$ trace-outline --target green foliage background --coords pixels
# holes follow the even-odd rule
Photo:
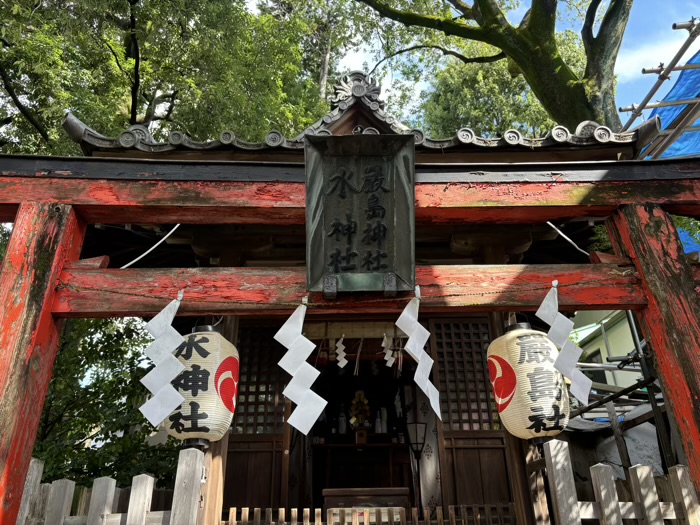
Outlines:
[[[266,13],[256,15],[247,11],[243,3],[224,0],[84,0],[70,4],[59,1],[0,0],[0,10],[5,16],[0,22],[0,73],[4,73],[0,101],[0,146],[7,153],[79,154],[78,149],[59,127],[67,109],[101,133],[113,137],[131,124],[146,124],[160,140],[176,129],[187,133],[193,139],[216,139],[225,128],[248,140],[260,140],[272,128],[288,135],[301,131],[325,111],[315,82],[304,69],[303,40],[309,29],[307,22],[297,15],[282,19]],[[24,115],[12,100],[10,90],[16,95],[25,111]]]
[[[153,430],[137,409],[145,400],[146,391],[139,381],[146,372],[142,351],[146,344],[142,321],[134,319],[82,319],[69,321],[64,330],[41,420],[33,455],[45,461],[44,480],[66,478],[74,480],[79,485],[90,487],[94,479],[103,476],[115,477],[119,486],[130,486],[133,475],[149,473],[155,476],[161,486],[172,485],[176,465],[178,441],[172,440],[164,444],[149,445],[147,438]]]

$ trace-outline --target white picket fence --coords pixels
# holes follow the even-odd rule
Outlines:
[[[204,454],[195,448],[180,451],[171,511],[151,511],[155,482],[153,477],[143,474],[133,478],[126,512],[116,512],[116,502],[119,498],[115,480],[107,477],[96,479],[91,490],[86,515],[70,516],[75,490],[75,482],[65,479],[42,485],[43,462],[33,459],[27,476],[17,525],[193,525],[197,523],[202,507],[202,488],[205,482]],[[605,525],[623,525],[623,520],[635,520],[638,524],[662,525],[666,519],[684,525],[700,525],[700,508],[697,495],[686,467],[679,465],[668,470],[673,501],[660,501],[651,468],[639,465],[628,470],[633,501],[620,501],[612,467],[601,464],[590,467],[595,501],[579,501],[567,442],[552,440],[544,444],[546,470],[556,525],[580,525],[584,519],[594,519]],[[233,508],[227,524],[248,525],[248,509],[245,508],[237,520],[237,511]],[[274,522],[271,509],[266,509],[264,524],[279,525],[285,523],[284,510]],[[455,520],[455,509],[450,509],[450,525],[469,523],[466,513]],[[487,513],[474,519],[474,523],[502,523]],[[371,522],[365,513],[354,510],[352,523]],[[398,516],[389,518],[388,523],[409,523],[402,508]],[[255,509],[253,525],[262,525],[261,509]],[[434,521],[427,516],[424,524],[417,524],[417,512],[414,508],[413,524],[426,525]],[[442,509],[438,509],[436,525],[443,525]],[[329,521],[342,523],[347,520],[331,518],[335,514],[329,513]],[[294,508],[290,525],[297,525],[296,512]],[[309,522],[310,512],[304,510],[304,524]],[[320,509],[316,514],[316,524],[321,521]]]
[[[637,524],[662,525],[666,519],[684,525],[700,525],[700,507],[695,489],[685,466],[676,466],[669,469],[669,477],[674,501],[668,502],[660,501],[651,467],[637,465],[628,470],[633,501],[620,501],[616,487],[614,472],[610,465],[599,464],[590,468],[592,482],[596,502],[578,501],[572,465],[569,454],[568,443],[554,439],[544,444],[547,477],[555,518],[556,525],[579,525],[583,519],[597,519],[602,525],[622,525],[624,520],[636,520]]]
[[[96,479],[93,484],[86,515],[70,516],[75,489],[75,482],[65,479],[55,481],[49,485],[40,483],[43,470],[43,462],[33,458],[26,480],[17,525],[192,525],[196,523],[201,506],[201,489],[204,482],[204,453],[195,449],[187,449],[180,451],[171,511],[150,511],[154,492],[155,478],[145,474],[135,476],[132,481],[127,511],[123,513],[115,513],[118,490],[114,479],[107,477]]]

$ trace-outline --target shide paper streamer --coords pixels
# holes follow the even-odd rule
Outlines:
[[[173,355],[173,351],[184,342],[184,338],[171,326],[184,295],[184,290],[180,290],[177,299],[172,301],[145,326],[147,330],[155,339],[143,352],[157,365],[140,380],[153,395],[146,403],[139,408],[141,412],[155,428],[174,410],[184,401],[183,396],[170,384],[186,367]]]
[[[387,367],[391,367],[395,361],[395,359],[393,356],[393,345],[394,341],[393,338],[388,338],[386,334],[384,334],[383,340],[381,345],[384,349],[384,358]]]
[[[341,368],[344,368],[348,362],[346,358],[345,347],[343,343],[344,337],[344,333],[336,344],[337,365]]]
[[[411,300],[395,323],[398,328],[408,336],[408,340],[403,347],[418,364],[414,377],[417,386],[425,393],[436,416],[441,420],[441,412],[439,400],[439,392],[429,379],[429,375],[433,365],[433,360],[423,349],[430,336],[430,332],[418,322],[418,317],[420,301],[420,289],[417,285],[415,291],[416,297]]]
[[[307,435],[327,404],[328,402],[311,390],[311,386],[321,373],[306,361],[315,348],[315,344],[301,334],[307,306],[305,300],[295,311],[275,335],[273,338],[289,350],[277,364],[293,377],[283,392],[284,396],[297,404],[296,408],[288,420],[289,424],[304,434]]]
[[[535,315],[550,326],[548,337],[556,346],[560,348],[560,352],[554,363],[555,368],[571,381],[571,392],[582,404],[587,405],[592,384],[592,380],[583,374],[576,366],[582,352],[581,348],[571,341],[568,337],[575,324],[559,312],[558,301],[558,281],[554,280],[552,284],[552,288],[547,294]]]

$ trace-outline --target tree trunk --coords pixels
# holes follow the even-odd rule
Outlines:
[[[325,101],[327,88],[327,81],[329,72],[331,51],[332,29],[329,11],[325,26],[325,47],[322,59],[319,84],[320,98]]]
[[[356,0],[369,6],[382,16],[396,21],[408,27],[417,26],[462,39],[483,42],[501,50],[521,72],[544,108],[555,121],[573,132],[582,121],[591,120],[617,131],[622,127],[615,108],[614,91],[614,65],[629,16],[633,0],[609,0],[596,37],[592,34],[601,0],[594,0],[589,3],[582,32],[582,38],[587,57],[587,68],[583,78],[579,78],[566,64],[559,52],[556,41],[556,22],[557,0],[541,0],[534,2],[518,27],[511,25],[495,0],[477,0],[471,6],[462,2],[450,2],[465,16],[454,18],[444,18],[396,8],[381,0]],[[477,23],[473,24],[461,22],[460,17]]]
[[[537,39],[538,35],[521,32],[504,32],[504,39],[502,48],[510,60],[519,68],[534,94],[554,121],[566,127],[573,133],[578,125],[583,121],[590,120],[605,124],[598,115],[585,82],[578,78],[568,66],[560,55],[555,42],[547,42]]]

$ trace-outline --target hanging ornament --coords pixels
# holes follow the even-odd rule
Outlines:
[[[394,354],[393,347],[394,339],[388,337],[385,333],[383,339],[381,346],[384,348],[384,358],[387,367],[391,367],[394,363],[395,359],[393,355]]]
[[[421,325],[418,320],[420,301],[420,286],[415,286],[415,296],[404,309],[395,324],[408,338],[403,349],[418,363],[414,377],[415,384],[425,393],[429,400],[430,405],[437,417],[441,420],[441,409],[439,399],[439,392],[430,380],[429,377],[434,361],[427,353],[424,348],[430,337],[430,332]]]
[[[588,405],[588,399],[592,385],[592,380],[581,372],[576,366],[583,350],[569,339],[569,335],[575,324],[558,311],[558,281],[554,280],[550,289],[535,315],[550,326],[547,336],[561,350],[554,363],[554,367],[571,381],[570,393],[584,405]]]
[[[156,428],[185,399],[171,386],[171,382],[185,367],[171,354],[184,341],[183,337],[171,326],[184,295],[184,290],[180,290],[176,299],[172,301],[158,314],[146,324],[146,330],[156,339],[144,350],[145,355],[156,365],[153,369],[141,379],[141,383],[153,394],[139,409],[147,420]]]
[[[508,328],[507,333],[493,341],[488,348],[488,369],[499,416],[506,429],[512,434],[523,439],[557,435],[562,432],[569,419],[569,399],[563,375],[553,366],[559,352],[544,332],[533,330],[528,323],[519,323]]]
[[[303,324],[307,307],[307,298],[303,298],[301,305],[294,312],[275,335],[274,339],[288,349],[278,363],[280,367],[292,376],[292,378],[283,392],[284,396],[294,402],[297,406],[287,421],[292,426],[304,434],[306,436],[327,405],[327,401],[311,390],[311,386],[321,373],[307,362],[315,347],[314,343],[305,337],[302,333]]]
[[[337,363],[340,368],[344,368],[348,362],[346,358],[345,347],[343,343],[344,337],[344,333],[336,344]]]

